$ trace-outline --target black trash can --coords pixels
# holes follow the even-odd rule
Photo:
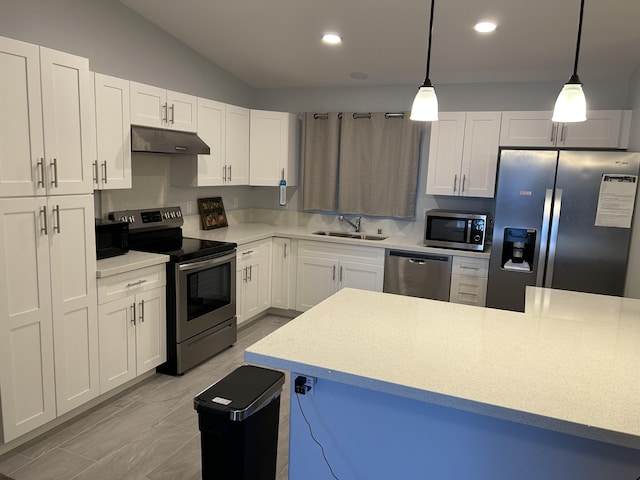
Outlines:
[[[276,476],[276,466],[280,397],[285,377],[282,372],[251,365],[243,365],[209,387],[194,398],[194,407],[198,413],[201,436],[202,480],[220,479],[231,480],[274,480]]]

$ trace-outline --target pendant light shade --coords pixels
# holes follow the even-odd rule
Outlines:
[[[435,90],[429,78],[430,62],[432,39],[433,22],[434,14],[434,4],[435,0],[431,0],[431,7],[427,55],[426,72],[425,80],[419,89],[413,102],[410,119],[418,121],[434,121],[438,120],[438,103]]]
[[[564,86],[556,101],[552,119],[555,122],[580,122],[586,120],[586,100],[582,89],[582,85],[577,73],[582,27],[584,6],[584,0],[581,0],[581,5],[578,32],[573,74],[569,80]]]

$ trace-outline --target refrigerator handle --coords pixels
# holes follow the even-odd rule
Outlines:
[[[549,245],[549,255],[547,267],[547,274],[545,280],[545,287],[550,288],[552,287],[553,274],[555,259],[560,215],[562,198],[562,189],[556,189],[553,212],[553,219],[551,225],[551,229]]]
[[[553,189],[546,189],[543,213],[543,219],[540,238],[540,246],[537,270],[536,286],[541,287],[543,286],[544,278],[544,269],[547,253],[547,248],[549,232],[549,226],[551,218],[551,210]]]

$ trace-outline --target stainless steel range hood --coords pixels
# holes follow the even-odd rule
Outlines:
[[[131,125],[131,152],[138,152],[167,154],[187,154],[191,155],[202,154],[210,154],[210,149],[208,145],[194,133],[149,127]]]

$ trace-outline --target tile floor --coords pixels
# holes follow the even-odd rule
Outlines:
[[[243,363],[244,349],[289,321],[286,317],[267,315],[239,331],[237,344],[180,377],[157,375],[59,428],[0,457],[0,472],[17,480],[101,480],[105,479],[150,480],[201,480],[200,435],[192,399],[196,394]],[[277,480],[287,480],[289,424],[289,394],[282,394],[277,466]],[[283,392],[288,392],[289,379],[287,375]]]

